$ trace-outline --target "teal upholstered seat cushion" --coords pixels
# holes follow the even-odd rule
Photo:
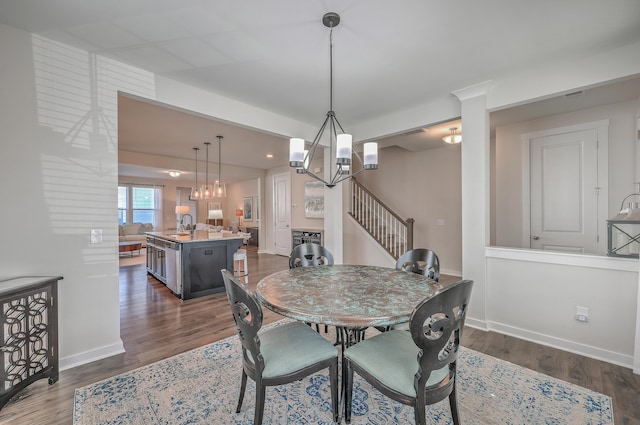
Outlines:
[[[420,350],[413,341],[410,333],[402,330],[392,330],[363,341],[356,344],[345,351],[345,356],[388,387],[407,396],[415,397],[414,376],[418,369],[417,356]],[[446,366],[441,369],[432,372],[427,383],[427,387],[437,384],[447,377],[449,368]]]
[[[321,361],[336,357],[338,353],[337,348],[308,326],[300,322],[291,322],[259,333],[261,345],[260,350],[264,358],[265,366],[262,376],[266,378],[285,375],[298,371]],[[248,353],[251,360],[251,355]]]

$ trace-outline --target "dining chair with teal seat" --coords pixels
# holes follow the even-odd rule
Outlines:
[[[313,243],[304,243],[297,246],[291,251],[289,259],[289,268],[328,265],[334,265],[334,260],[332,254],[328,249],[321,245]]]
[[[261,307],[254,295],[225,268],[222,273],[226,291],[240,339],[242,351],[242,363],[243,369],[238,403],[236,413],[241,411],[248,376],[256,383],[256,395],[254,425],[262,424],[266,391],[267,386],[282,385],[296,381],[327,368],[329,369],[332,410],[334,423],[339,421],[338,393],[338,349],[312,329],[300,322],[291,322],[262,331],[263,315]]]
[[[344,354],[345,400],[345,421],[350,424],[354,377],[354,371],[384,395],[401,403],[414,407],[415,423],[421,425],[426,423],[426,406],[436,403],[448,397],[454,425],[460,424],[456,396],[457,374],[457,360],[461,336],[472,291],[473,280],[462,280],[442,289],[416,306],[412,313],[410,321],[410,332],[395,330],[385,332],[360,342],[345,350]],[[368,398],[374,403],[377,398],[372,396]]]
[[[437,255],[433,250],[422,248],[417,248],[405,252],[402,256],[399,257],[396,263],[396,269],[406,271],[408,271],[424,275],[436,281],[439,281],[440,271],[440,263]]]
[[[433,250],[422,248],[417,248],[407,251],[397,259],[395,269],[415,273],[426,276],[435,281],[439,281],[440,273],[440,263],[437,255]],[[387,327],[376,327],[379,331],[384,332],[393,329],[409,330],[408,322],[394,325]]]
[[[332,254],[328,249],[321,245],[313,243],[304,243],[297,246],[291,251],[289,259],[289,268],[292,269],[298,267],[309,267],[327,265],[334,265],[334,260]],[[317,332],[319,332],[319,325],[315,324]],[[325,333],[328,333],[328,328],[325,324]],[[339,337],[337,332],[337,342]]]

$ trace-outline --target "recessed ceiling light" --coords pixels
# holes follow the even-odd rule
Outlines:
[[[266,157],[269,158],[273,158],[273,154],[266,154]]]
[[[176,178],[174,177],[179,177],[181,174],[181,172],[176,170],[170,170],[169,173],[170,176]]]

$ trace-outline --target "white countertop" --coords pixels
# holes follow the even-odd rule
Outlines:
[[[244,236],[225,232],[224,233],[204,231],[199,230],[192,233],[186,232],[177,232],[173,231],[159,232],[146,232],[147,235],[175,242],[182,243],[223,240],[240,239],[244,239]]]

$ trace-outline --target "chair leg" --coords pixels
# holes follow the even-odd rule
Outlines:
[[[335,424],[340,422],[340,409],[338,395],[338,361],[337,356],[336,358],[329,368],[330,380],[331,393],[332,405],[332,410]]]
[[[243,368],[241,382],[241,387],[239,395],[239,398],[236,410],[236,413],[240,413],[242,405],[247,381],[247,375]]]
[[[426,405],[424,387],[422,387],[421,395],[420,390],[417,396],[416,401],[414,408],[415,424],[418,425],[426,425],[426,411],[425,413]]]
[[[345,422],[349,425],[351,418],[352,397],[353,375],[353,370],[349,360],[343,357],[343,378],[345,410]]]
[[[450,395],[449,396],[449,402],[451,410],[453,422],[454,425],[459,425],[460,423],[459,414],[457,405],[456,382],[454,381],[453,385],[453,389]]]
[[[264,408],[265,398],[265,387],[260,383],[256,382],[256,400],[254,420],[254,425],[260,425],[262,424]]]

